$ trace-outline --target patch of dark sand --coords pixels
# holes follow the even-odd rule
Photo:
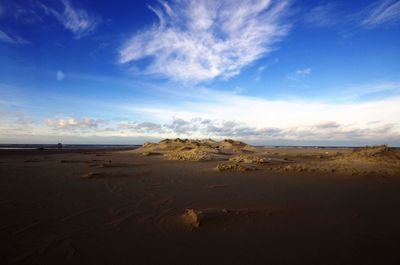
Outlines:
[[[61,163],[90,163],[93,161],[87,160],[60,160]]]
[[[156,152],[144,152],[140,154],[143,156],[155,156],[162,155],[162,153]]]
[[[81,176],[81,178],[86,179],[91,179],[108,178],[113,178],[126,177],[130,177],[133,175],[127,174],[117,173],[113,173],[95,172],[90,172]]]
[[[225,228],[236,221],[250,220],[255,218],[266,217],[272,216],[272,211],[265,209],[236,209],[216,208],[212,208],[196,209],[188,208],[181,216],[181,220],[183,225],[191,229],[196,229],[202,226],[213,225],[220,225]]]
[[[90,155],[102,156],[105,155],[109,155],[113,154],[110,152],[91,150],[87,150],[89,151],[82,151],[80,152],[81,154]]]
[[[215,185],[208,185],[208,188],[212,189],[216,189],[223,188],[230,186],[231,185],[225,184],[217,184]]]
[[[23,161],[26,163],[32,163],[37,162],[44,161],[44,159],[36,158],[32,159],[28,159]]]
[[[126,163],[103,163],[97,166],[100,168],[118,168],[133,167],[138,166],[138,164]]]

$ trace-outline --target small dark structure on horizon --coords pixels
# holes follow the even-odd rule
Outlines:
[[[62,149],[63,147],[62,143],[58,143],[57,146],[58,149]]]

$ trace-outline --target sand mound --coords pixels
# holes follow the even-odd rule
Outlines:
[[[210,139],[204,140],[196,140],[182,139],[178,138],[176,139],[167,139],[163,140],[158,143],[148,143],[142,144],[144,145],[136,150],[141,153],[161,152],[172,151],[180,149],[181,150],[188,149],[186,150],[192,149],[197,147],[210,148],[216,148],[217,144],[218,143]]]
[[[243,155],[240,155],[230,158],[229,161],[238,163],[255,164],[264,164],[269,162],[267,158],[260,156],[247,155],[241,154]]]
[[[240,141],[237,141],[229,139],[225,139],[225,140],[220,141],[217,148],[222,151],[232,151],[236,153],[253,153],[257,151],[257,148]]]
[[[378,146],[367,146],[363,148],[357,148],[355,149],[350,153],[343,156],[344,158],[352,160],[359,160],[373,162],[394,162],[399,163],[400,161],[400,156],[398,152],[393,148],[388,147],[390,146],[385,145],[382,145]]]
[[[221,163],[217,165],[216,169],[220,171],[238,171],[243,172],[248,171],[257,170],[258,168],[252,165],[244,165],[239,163],[229,162],[228,163],[224,162],[226,163]]]
[[[218,142],[211,139],[199,140],[193,140],[176,138],[178,139],[167,139],[163,140],[158,143],[146,143],[141,147],[134,151],[146,156],[156,154],[164,154],[165,158],[171,160],[187,160],[192,161],[211,160],[216,155],[223,155],[235,153],[237,152],[246,153],[254,152],[255,148],[242,142],[228,139]]]
[[[230,149],[236,151],[240,150],[247,147],[247,144],[244,143],[240,141],[236,141],[231,139],[224,139],[218,143],[218,148],[221,149]]]
[[[184,150],[180,150],[172,151],[164,155],[165,158],[169,160],[193,161],[203,161],[210,160],[212,159],[212,155],[208,152],[203,151],[198,148],[193,148],[195,149]]]
[[[205,222],[222,219],[227,216],[228,212],[229,211],[225,209],[207,208],[209,209],[198,210],[190,209],[186,209],[185,213],[181,216],[184,224],[192,228],[196,228],[200,227],[201,224]]]
[[[367,146],[363,148],[358,149],[354,149],[351,155],[353,156],[366,157],[390,157],[397,156],[393,149],[386,145],[383,145],[379,146]]]

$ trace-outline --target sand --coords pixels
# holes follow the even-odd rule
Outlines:
[[[150,144],[132,151],[0,150],[0,264],[260,264],[399,264],[398,243],[400,239],[400,178],[399,151],[384,146],[359,149],[311,148],[260,148],[229,140],[218,142],[210,140],[200,141],[176,139]],[[220,165],[234,165],[230,169],[219,170]],[[205,155],[208,159],[192,159]],[[243,167],[251,170],[237,170]]]

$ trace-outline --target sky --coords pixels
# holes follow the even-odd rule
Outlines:
[[[82,0],[0,0],[0,143],[135,144],[167,138],[232,138],[260,145],[342,145],[346,146],[384,144],[400,147],[400,0],[313,1],[287,0],[170,0],[128,1]]]

